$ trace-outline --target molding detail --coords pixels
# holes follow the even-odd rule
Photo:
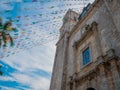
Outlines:
[[[85,30],[81,32],[83,32],[80,39],[78,41],[74,42],[73,46],[77,48],[78,47],[81,42],[82,44],[82,41],[88,36],[90,35],[95,31],[93,30],[95,26],[96,27],[98,25],[97,22],[93,21],[89,26],[89,24],[84,27],[86,29],[82,29]]]
[[[73,82],[71,83],[75,82],[77,83],[77,82],[81,83],[86,80],[90,80],[89,81],[93,79],[97,76],[99,72],[99,68],[100,68],[102,64],[104,68],[104,66],[107,68],[110,61],[111,60],[118,60],[118,58],[115,53],[114,49],[111,49],[106,52],[108,54],[104,56],[103,55],[98,57],[94,65],[93,63],[93,66],[95,67],[91,68],[93,69],[83,74],[80,74],[83,72],[80,71],[79,73],[75,73],[72,77],[71,75],[72,79],[72,81],[71,79],[69,83]]]

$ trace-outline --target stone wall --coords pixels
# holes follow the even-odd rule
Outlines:
[[[113,49],[115,50],[116,56],[120,57],[120,38],[119,30],[118,30],[120,26],[120,20],[116,20],[120,18],[119,11],[120,13],[120,1],[116,0],[106,0],[106,2],[103,1],[105,0],[96,0],[95,3],[88,12],[88,14],[80,20],[74,28],[70,35],[69,42],[68,67],[68,75],[67,79],[68,83],[70,80],[70,76],[74,76],[75,73],[79,73],[82,76],[88,72],[92,71],[92,69],[94,69],[96,65],[95,62],[99,59],[96,59],[100,56],[104,56],[106,55],[108,50]],[[94,77],[91,82],[92,85],[89,84],[87,80],[80,84],[82,84],[83,85],[78,85],[78,90],[86,90],[86,87],[90,87],[88,86],[94,87],[98,90],[119,90],[119,85],[116,86],[114,85],[116,81],[113,81],[112,74],[112,73],[105,71],[107,70],[103,67],[100,67],[100,69],[103,68],[105,73],[104,78],[100,78],[103,76],[98,76]],[[92,62],[89,65],[85,66],[82,65],[82,55],[81,53],[83,49],[90,45],[91,49],[92,58]],[[91,25],[93,21],[97,22],[97,31],[93,30],[93,33],[86,35],[84,39],[80,39],[84,37],[84,27],[87,25]],[[98,79],[98,78],[103,81],[99,81],[97,86],[96,80]],[[119,69],[114,70],[118,73],[119,71]],[[115,64],[114,67],[120,67]],[[77,49],[75,45],[77,41]],[[108,79],[106,75],[110,76],[109,77]],[[98,73],[102,74],[102,71]],[[119,79],[117,82],[120,83]],[[99,83],[99,82],[103,82],[104,83]],[[119,76],[120,74],[118,74],[118,78]],[[105,81],[106,79],[106,83],[105,85]],[[112,85],[110,84],[111,82],[112,84]],[[68,87],[70,87],[69,84]],[[100,87],[98,86],[101,85]],[[76,48],[76,50],[74,49]],[[74,88],[73,90],[75,90]],[[105,86],[102,86],[103,85]]]
[[[62,77],[63,73],[63,60],[64,56],[63,53],[64,55],[63,51],[64,47],[63,48],[64,39],[62,39],[59,43],[59,45],[57,46],[55,58],[53,71],[51,81],[50,90],[61,90]]]
[[[77,75],[74,80],[74,81],[76,84],[76,89],[72,89],[75,90],[85,90],[90,87],[95,88],[95,90],[119,90],[120,88],[120,77],[119,70],[120,68],[118,68],[117,63],[119,63],[118,59],[119,61],[120,59],[119,59],[113,55],[110,59],[109,55],[108,53],[108,57],[107,55],[105,60],[105,58],[102,58],[100,59],[106,62],[102,63],[102,62],[98,64],[98,62],[93,64],[94,65],[94,69],[90,70],[90,71],[85,73],[81,75],[82,70],[80,73],[77,74]],[[112,51],[111,49],[110,53]]]
[[[120,8],[120,1],[118,0],[95,0],[91,7],[88,11],[86,15],[79,21],[77,21],[76,25],[71,26],[73,25],[69,22],[73,22],[70,20],[67,24],[65,22],[61,28],[61,30],[66,32],[63,32],[59,41],[58,40],[56,55],[55,62],[53,70],[51,86],[50,90],[85,90],[90,87],[92,87],[96,89],[97,90],[120,90],[120,39],[120,19],[120,14],[119,16]],[[90,46],[90,48],[92,59],[90,63],[84,66],[83,64],[83,60],[82,53],[86,47]],[[67,27],[70,26],[72,27]]]

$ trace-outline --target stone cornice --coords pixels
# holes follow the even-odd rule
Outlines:
[[[65,31],[67,32],[64,32],[64,33],[60,38],[56,44],[57,47],[60,42],[65,36],[67,33],[69,35],[69,32]],[[68,37],[69,37],[70,36],[68,36]]]
[[[87,38],[90,36],[92,35],[93,31],[91,29],[87,31],[83,34],[82,34],[81,38],[77,41],[75,42],[73,46],[76,46],[74,47],[78,48],[82,42],[83,41]],[[87,36],[88,36],[88,37],[87,37]]]
[[[88,79],[86,80],[90,80],[95,77],[98,73],[98,69],[100,65],[104,65],[102,66],[106,65],[106,63],[110,62],[112,60],[119,60],[120,58],[116,56],[115,51],[114,53],[114,49],[111,49],[106,52],[107,53],[105,56],[101,56],[97,58],[96,62],[90,64],[93,64],[93,68],[87,72],[86,73],[82,73],[82,69],[80,72],[73,74],[72,78],[73,76],[73,79],[68,83],[75,82],[80,82],[78,81],[83,82],[81,81]]]
[[[93,11],[94,11],[95,8],[101,6],[97,4],[99,4],[100,1],[101,3],[101,0],[95,0],[93,4],[92,4],[90,8],[87,12],[85,16],[82,18],[80,18],[82,19],[78,21],[76,25],[75,25],[70,33],[70,35],[71,37],[73,33],[77,31],[79,27],[85,20],[88,16],[92,16],[89,14]]]
[[[73,33],[77,31],[78,28],[89,15],[91,13],[91,11],[93,11],[95,7],[96,8],[96,7],[99,7],[97,6],[101,0],[95,0],[94,3],[91,5],[90,9],[87,11],[86,15],[83,18],[81,18],[81,20],[78,21],[75,26],[72,28],[72,31],[70,33],[69,37],[71,37]],[[67,34],[65,33],[60,38],[56,45],[62,40],[62,38],[64,37],[64,35]],[[68,12],[70,12],[70,9],[68,11],[65,15],[64,17],[67,15]],[[61,29],[64,26],[62,25]],[[72,11],[73,13],[74,11]],[[100,6],[100,5],[99,6]]]
[[[93,33],[94,32],[93,27],[98,25],[97,24],[94,20],[94,23],[93,21],[91,25],[88,25],[85,27],[85,31],[84,32],[81,36],[81,37],[78,41],[74,42],[73,47],[77,47],[75,48],[79,47],[82,42],[83,41],[87,38],[91,36]]]

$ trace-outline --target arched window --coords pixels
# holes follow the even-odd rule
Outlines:
[[[96,90],[93,88],[88,88],[85,90]]]

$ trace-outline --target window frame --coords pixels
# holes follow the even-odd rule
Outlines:
[[[80,50],[80,56],[79,61],[80,59],[80,65],[81,69],[87,66],[93,62],[92,49],[92,44],[90,43],[88,44],[83,48]],[[84,65],[83,62],[84,58],[83,60],[83,53],[89,46],[90,52],[90,57],[91,59],[89,63],[88,61],[88,63]]]
[[[91,51],[90,53],[90,47],[88,47],[82,52],[83,62],[83,63],[81,64],[86,65],[91,62],[91,53],[90,55]],[[88,52],[89,54],[89,60],[88,60],[83,56],[85,56],[85,52]]]

